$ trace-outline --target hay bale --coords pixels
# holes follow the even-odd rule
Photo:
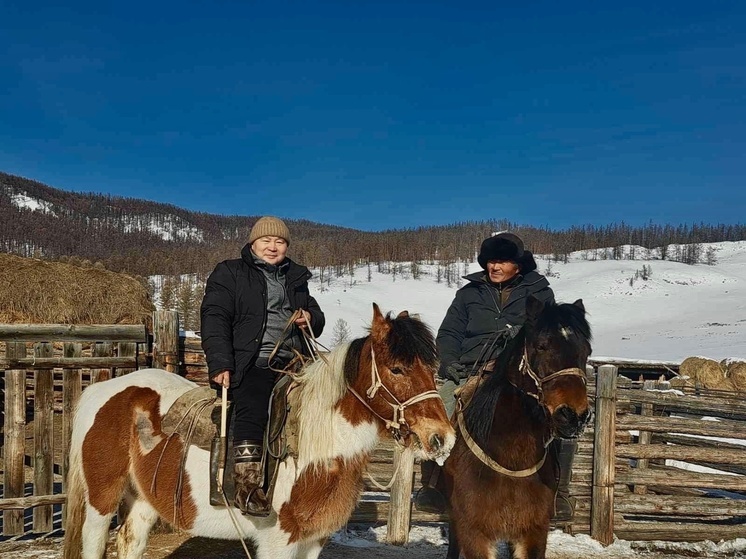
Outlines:
[[[732,361],[727,364],[727,375],[730,380],[738,391],[746,392],[746,362],[740,361]]]
[[[47,261],[0,253],[0,322],[9,323],[117,324],[149,324],[154,308],[146,287],[142,282],[130,276],[92,267],[82,267],[67,263]]]
[[[708,359],[706,359],[701,363],[696,380],[702,387],[709,389],[728,389],[724,387],[726,379],[725,369],[721,367],[720,363],[716,361]]]
[[[707,360],[700,357],[688,357],[680,364],[678,373],[680,377],[687,378],[691,381],[692,386],[697,379],[702,363]]]

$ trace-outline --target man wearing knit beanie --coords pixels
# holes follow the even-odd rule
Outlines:
[[[239,258],[219,263],[208,279],[201,308],[201,325],[202,345],[207,359],[209,376],[214,385],[228,387],[234,410],[233,437],[235,494],[234,504],[246,514],[266,517],[271,510],[264,488],[263,453],[263,438],[268,419],[268,405],[276,376],[275,369],[285,369],[297,352],[307,353],[306,344],[302,344],[301,329],[310,329],[316,337],[321,334],[325,323],[324,315],[315,299],[310,295],[308,281],[312,277],[309,269],[286,257],[290,241],[290,232],[286,224],[277,217],[265,216],[255,222]],[[211,503],[222,504],[220,492],[211,488]],[[286,328],[296,311],[300,311],[292,327]]]
[[[278,237],[284,239],[288,247],[290,243],[290,233],[288,228],[282,220],[276,217],[270,216],[266,216],[260,218],[254,225],[251,230],[249,235],[248,242],[251,246],[259,237]]]

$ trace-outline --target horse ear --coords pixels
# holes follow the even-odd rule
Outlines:
[[[402,310],[397,316],[397,318],[405,318],[409,317],[409,312],[406,310]]]
[[[586,312],[585,307],[583,303],[582,299],[578,299],[572,304],[575,306],[581,309],[584,313]]]
[[[543,310],[545,306],[544,302],[540,300],[533,295],[529,295],[526,301],[526,309],[527,321],[534,323],[537,319],[539,315]]]
[[[378,305],[374,301],[373,306],[373,319],[370,332],[374,340],[382,340],[388,332],[390,328],[389,323],[382,313]]]
[[[384,317],[377,303],[373,302],[373,318],[374,322],[378,320],[384,320]]]

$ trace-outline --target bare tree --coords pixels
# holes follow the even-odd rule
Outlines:
[[[340,318],[336,321],[333,329],[332,346],[334,347],[348,340],[351,334],[348,324],[344,319]]]

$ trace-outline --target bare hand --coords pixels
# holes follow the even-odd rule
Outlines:
[[[214,377],[212,381],[226,388],[230,387],[230,370],[223,370]]]
[[[302,314],[294,321],[295,325],[301,328],[307,328],[310,323],[310,315],[307,310],[300,309],[302,310],[298,311]]]

